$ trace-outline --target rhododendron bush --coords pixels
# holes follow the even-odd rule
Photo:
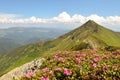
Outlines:
[[[118,50],[113,52],[110,52],[103,49],[99,50],[94,50],[84,49],[86,50],[78,51],[59,51],[53,55],[51,55],[47,56],[45,61],[43,63],[40,69],[36,70],[34,73],[30,74],[29,75],[28,72],[26,76],[21,78],[21,80],[120,80],[120,52]]]

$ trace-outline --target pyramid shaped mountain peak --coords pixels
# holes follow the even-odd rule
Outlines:
[[[92,30],[97,29],[101,27],[103,27],[97,23],[96,22],[92,20],[89,20],[79,28],[83,27],[87,29],[94,29]]]
[[[88,20],[85,24],[88,25],[86,24],[91,25],[95,24],[93,25],[99,25],[99,24],[92,20]]]
[[[93,20],[89,20],[86,22],[96,22]]]

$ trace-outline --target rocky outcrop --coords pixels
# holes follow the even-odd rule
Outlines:
[[[0,76],[0,80],[12,80],[14,77],[14,79],[18,79],[28,73],[32,71],[33,72],[34,72],[38,69],[39,69],[42,64],[42,63],[44,59],[42,58],[35,60],[25,64],[21,66],[14,69],[1,77]]]

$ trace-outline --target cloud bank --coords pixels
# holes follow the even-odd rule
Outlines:
[[[100,16],[96,14],[93,14],[89,16],[83,16],[79,14],[70,15],[66,12],[63,12],[58,15],[59,16],[53,17],[48,19],[38,18],[34,16],[33,16],[29,18],[25,18],[17,17],[20,15],[12,14],[0,14],[0,27],[4,28],[5,27],[12,27],[13,25],[13,27],[17,26],[15,27],[20,26],[28,26],[26,27],[30,26],[45,27],[59,27],[63,28],[61,27],[66,28],[64,27],[72,28],[77,27],[89,20],[93,20],[98,23],[104,26],[108,26],[106,27],[114,30],[119,30],[120,32],[120,16],[110,16],[106,17]]]

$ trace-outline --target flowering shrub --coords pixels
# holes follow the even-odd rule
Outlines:
[[[20,80],[120,80],[120,52],[118,51],[111,52],[101,49],[103,50],[89,50],[85,49],[87,50],[77,51],[70,51],[72,52],[67,51],[61,52],[63,51],[59,51],[55,54],[51,56],[48,56],[46,60],[43,63],[40,69],[36,71],[34,76],[26,75],[26,76],[21,78]]]
[[[34,74],[34,72],[30,72],[26,74],[25,73],[25,78],[28,79],[30,79]]]
[[[73,73],[71,71],[66,68],[64,68],[64,74],[67,76],[69,76]]]

